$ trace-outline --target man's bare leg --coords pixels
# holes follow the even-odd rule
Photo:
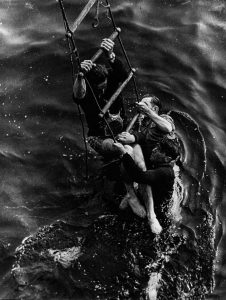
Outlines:
[[[143,218],[146,216],[146,212],[144,207],[140,202],[138,199],[134,189],[133,183],[125,182],[125,184],[127,192],[126,196],[123,198],[119,206],[119,208],[123,210],[129,206],[130,206],[133,212],[138,216],[142,218]]]
[[[138,199],[134,189],[133,183],[131,182],[125,182],[126,190],[127,188],[127,193],[125,197],[122,200],[120,204],[119,208],[123,210],[129,206],[130,206],[133,212],[140,217],[143,218],[146,216],[146,212],[144,207],[140,202]],[[133,158],[133,149],[131,146],[127,145],[124,146],[128,154],[130,154]],[[125,172],[125,171],[123,167],[122,172]],[[126,172],[125,175],[127,178],[126,174]]]
[[[134,190],[133,184],[125,183],[127,191],[126,199],[128,204],[131,208],[134,213],[138,216],[142,218],[145,218],[146,216],[146,212],[144,207],[140,202],[138,199],[136,194]],[[121,209],[124,203],[123,202],[124,199],[123,199],[120,205],[120,207]]]
[[[156,217],[156,215],[154,209],[154,202],[153,197],[152,190],[150,185],[143,185],[143,192],[145,200],[145,203],[147,214],[149,225],[153,233],[158,234],[162,231],[162,228],[159,222]],[[133,154],[134,160],[139,167],[144,171],[147,171],[144,159],[142,150],[140,146],[141,145],[136,144],[133,149]]]
[[[131,196],[129,192],[131,189],[130,187],[128,190],[126,183],[125,183],[127,191],[127,193],[122,200],[119,206],[120,209],[122,210],[126,209],[129,205],[128,201]],[[125,145],[124,148],[126,149],[127,153],[131,155],[133,158],[133,148],[131,146],[127,145]],[[127,177],[124,167],[123,169],[123,166],[121,172]]]
[[[147,170],[143,154],[142,150],[139,144],[136,144],[135,146],[134,144],[132,156],[136,164],[142,171],[146,171]]]
[[[147,185],[143,185],[143,189],[142,187],[143,193],[141,194],[143,194],[145,202],[147,213],[148,222],[152,232],[156,234],[160,234],[162,230],[162,228],[156,216],[154,209],[154,204],[152,190],[151,186]]]
[[[128,200],[130,196],[128,192],[127,193],[123,198],[121,201],[121,202],[119,206],[120,209],[122,210],[126,209],[129,205]]]
[[[145,218],[146,214],[145,208],[141,204],[138,199],[135,192],[134,188],[133,183],[127,183],[129,182],[125,183],[127,191],[126,195],[122,200],[120,204],[119,208],[123,210],[130,206],[134,213],[140,217]],[[146,169],[142,151],[140,146],[138,145],[133,146],[135,147],[128,146],[130,145],[125,145],[124,148],[126,149],[127,153],[131,155],[135,161],[138,166],[143,170],[145,171]],[[125,171],[123,167],[122,172],[124,172]]]
[[[162,228],[156,216],[154,209],[154,204],[152,191],[151,186],[147,185],[141,185],[143,186],[142,193],[144,197],[148,220],[148,222],[152,232],[156,234],[160,234],[162,230]],[[127,194],[121,202],[120,205],[120,209],[124,209],[129,205],[135,214],[141,217],[145,217],[146,213],[144,208],[140,203],[135,193],[134,188],[132,184],[126,184],[127,192]],[[130,146],[126,145],[124,146],[127,151],[133,158],[138,167],[144,171],[147,171],[144,159],[142,150],[140,146],[141,145],[136,144],[133,148]]]
[[[143,170],[146,168],[143,157],[142,151],[139,145],[135,145],[134,147],[128,146],[130,145],[125,145],[124,148],[125,148],[127,152],[135,161],[138,166]],[[137,199],[133,186],[132,188],[132,182],[129,187],[129,184],[127,187],[127,193],[125,197],[122,200],[119,207],[121,208],[119,209],[125,209],[127,208],[129,204],[128,201],[130,198],[134,198],[134,194]],[[139,201],[138,198],[136,202]],[[141,205],[140,202],[139,205]]]

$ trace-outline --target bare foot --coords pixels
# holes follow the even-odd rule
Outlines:
[[[160,234],[162,230],[162,227],[159,222],[157,218],[156,217],[156,216],[151,217],[149,216],[148,217],[149,226],[150,226],[152,232],[155,234]]]
[[[142,206],[137,198],[138,197],[133,196],[128,199],[128,203],[133,211],[136,215],[142,218],[145,218],[146,216],[146,212],[144,207]]]
[[[160,286],[161,274],[156,272],[154,272],[150,274],[150,276],[148,284],[146,291],[147,300],[156,300],[157,298],[157,293]]]
[[[130,196],[129,194],[126,194],[122,200],[119,206],[120,209],[123,210],[127,208],[129,204],[128,201],[128,200]]]

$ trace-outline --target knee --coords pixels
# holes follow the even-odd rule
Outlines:
[[[134,159],[137,165],[144,171],[146,171],[146,167],[143,154],[142,150],[140,146],[141,145],[136,144],[133,149]]]
[[[135,162],[139,168],[143,171],[146,171],[146,167],[145,162],[136,158],[135,161]]]
[[[128,154],[132,156],[133,158],[133,148],[132,147],[128,145],[124,145],[124,147]]]
[[[110,151],[110,152],[116,149],[113,147],[114,142],[113,139],[109,138],[108,139],[104,139],[102,143],[102,149],[105,153],[106,150],[106,152]]]

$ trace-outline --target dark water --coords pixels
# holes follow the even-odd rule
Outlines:
[[[14,250],[26,236],[36,232],[40,226],[49,224],[61,218],[77,208],[80,195],[89,192],[89,187],[77,183],[85,171],[84,165],[85,159],[81,127],[77,110],[71,99],[71,72],[67,46],[59,5],[56,1],[34,1],[6,0],[0,3],[0,49],[1,143],[0,150],[1,178],[0,245],[2,253],[0,274],[2,278],[9,272],[13,263]],[[183,111],[191,116],[198,125],[205,141],[207,158],[204,189],[214,216],[216,225],[215,248],[216,255],[215,266],[215,288],[212,299],[218,294],[220,300],[226,298],[225,271],[226,241],[224,232],[225,224],[225,186],[224,186],[226,130],[225,111],[226,91],[224,87],[226,76],[226,22],[226,3],[222,0],[152,0],[134,1],[112,1],[112,7],[117,25],[122,28],[121,36],[133,66],[137,69],[137,79],[139,94],[143,94],[151,89],[161,96],[168,109]],[[100,26],[94,30],[91,25],[95,9],[89,15],[79,28],[75,37],[82,58],[91,57],[102,37],[109,36],[112,30],[110,21],[106,17],[105,11],[101,9]],[[185,145],[185,161],[193,178],[200,182],[205,168],[204,157],[201,150],[202,145],[197,142],[193,130],[188,127],[179,129]],[[65,8],[71,25],[84,5],[83,1],[65,1]],[[132,109],[135,97],[130,84],[125,92],[128,98],[128,109]],[[95,171],[95,161],[90,153],[90,172]],[[116,44],[116,53],[123,57],[118,44]],[[191,209],[197,207],[197,201],[190,204]],[[193,189],[188,189],[186,202]],[[197,195],[194,199],[201,201]]]

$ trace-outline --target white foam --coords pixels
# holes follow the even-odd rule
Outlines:
[[[161,274],[156,272],[152,272],[154,273],[151,273],[148,284],[146,291],[146,295],[148,300],[157,300],[157,292],[160,285],[159,286],[159,282],[161,278]]]
[[[82,253],[81,252],[81,247],[79,246],[77,247],[73,246],[75,247],[64,249],[66,250],[62,250],[54,249],[56,250],[50,249],[48,249],[49,254],[54,258],[54,261],[58,262],[65,268],[69,268],[74,261],[77,260]]]
[[[184,189],[180,176],[180,170],[178,166],[176,164],[173,168],[174,170],[175,178],[173,190],[173,194],[171,199],[172,203],[172,205],[170,209],[170,213],[171,217],[175,222],[179,222],[181,219],[181,202],[183,201],[184,193]]]

